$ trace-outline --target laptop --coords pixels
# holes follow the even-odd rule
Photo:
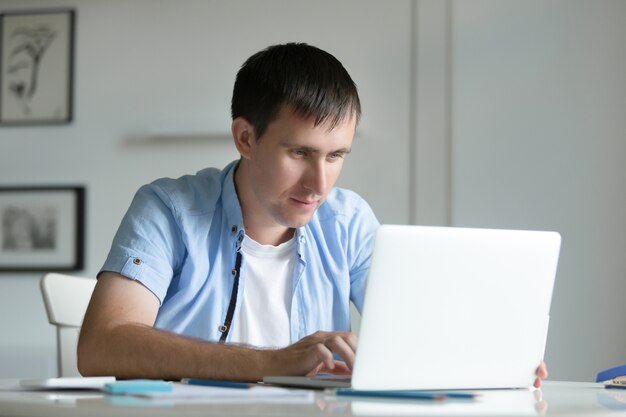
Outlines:
[[[397,225],[381,225],[376,235],[358,336],[356,356],[351,379],[323,376],[265,376],[264,383],[311,388],[351,388],[361,390],[411,390],[526,388],[533,386],[536,369],[544,355],[548,329],[550,307],[560,248],[561,236],[555,232]]]

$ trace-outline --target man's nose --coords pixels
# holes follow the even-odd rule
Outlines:
[[[320,161],[316,160],[311,162],[310,166],[308,167],[307,172],[304,178],[303,184],[306,189],[311,191],[318,195],[322,195],[325,193],[327,185],[326,170],[326,165],[324,160]]]

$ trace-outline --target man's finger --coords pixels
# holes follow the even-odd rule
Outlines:
[[[346,337],[339,334],[335,334],[325,340],[324,344],[331,352],[340,356],[345,362],[348,367],[351,368],[353,367],[355,356],[355,349],[351,345],[349,338]]]
[[[330,370],[334,369],[335,364],[334,362],[333,353],[331,349],[326,345],[324,339],[319,343],[315,345],[316,355],[317,359],[323,363],[326,368]]]
[[[537,370],[537,376],[540,378],[544,379],[548,377],[548,373],[547,368],[545,364],[546,363],[542,361],[540,365]]]

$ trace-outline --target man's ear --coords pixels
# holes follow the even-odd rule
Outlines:
[[[252,124],[242,117],[237,117],[232,121],[231,130],[235,145],[238,151],[243,158],[249,159],[252,145],[255,140],[254,128]]]

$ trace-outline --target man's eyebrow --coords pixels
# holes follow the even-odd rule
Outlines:
[[[351,148],[341,148],[337,150],[330,153],[340,153],[349,154],[351,152]]]
[[[308,146],[300,146],[292,144],[286,143],[282,145],[287,148],[297,149],[305,151],[312,153],[316,153],[316,154],[321,152],[320,149]],[[329,151],[328,154],[339,153],[347,154],[351,152],[351,148],[347,148],[343,147],[345,148],[340,148],[335,150]]]

